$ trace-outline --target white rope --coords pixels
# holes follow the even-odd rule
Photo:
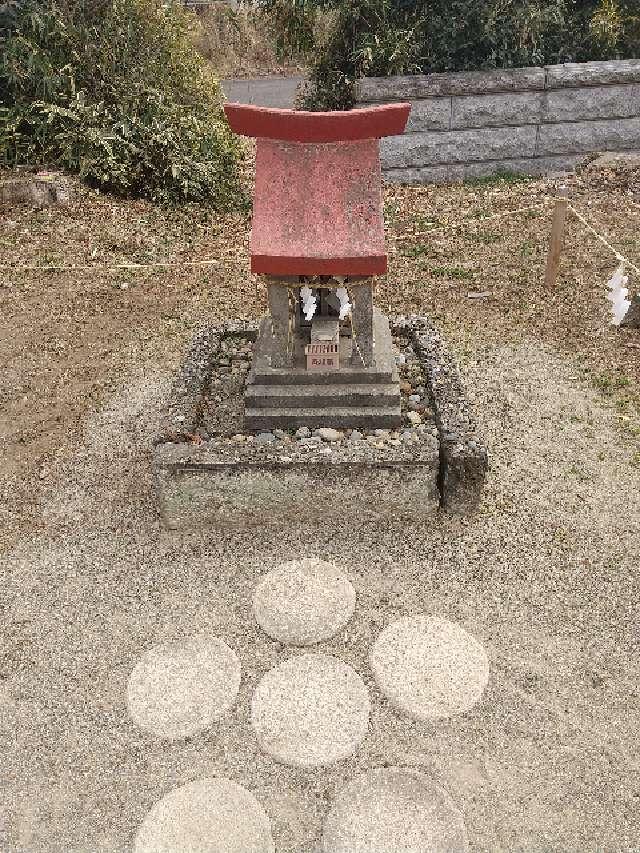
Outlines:
[[[129,263],[113,265],[71,265],[67,266],[47,265],[0,265],[0,269],[9,271],[22,272],[30,271],[37,272],[93,271],[101,270],[105,271],[134,270],[158,268],[174,268],[214,266],[222,262],[218,259],[210,259],[212,260],[176,262],[152,262],[144,264],[138,263]]]
[[[601,234],[597,231],[573,205],[569,203],[568,208],[588,230],[606,247],[610,250],[619,262],[640,275],[640,268],[623,255]]]
[[[409,235],[400,235],[396,237],[396,241],[408,241],[420,237],[427,237],[435,233],[445,231],[457,231],[465,230],[469,225],[480,224],[497,220],[507,217],[519,215],[534,212],[541,212],[547,209],[550,202],[554,200],[550,197],[546,197],[542,203],[534,206],[505,211],[487,216],[479,217],[475,219],[470,219],[456,225],[446,225],[436,226],[428,231],[420,232],[414,232]]]

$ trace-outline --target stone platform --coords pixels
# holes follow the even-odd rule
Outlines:
[[[254,360],[249,374],[245,396],[245,428],[255,430],[278,428],[323,427],[368,429],[398,427],[402,420],[397,368],[394,357],[392,338],[387,318],[374,309],[374,331],[375,339],[374,366],[357,365],[357,351],[354,359],[351,338],[341,338],[340,369],[326,372],[306,370],[303,344],[299,337],[295,335],[292,342],[291,366],[284,368],[271,366],[273,343],[269,317],[261,322],[254,350]]]
[[[413,384],[424,394],[424,405],[402,401],[404,427],[398,430],[375,429],[369,436],[357,430],[298,430],[296,434],[272,427],[273,432],[255,435],[243,425],[243,396],[249,371],[251,345],[258,335],[258,324],[241,322],[203,330],[194,340],[172,389],[161,430],[155,442],[153,465],[157,497],[164,522],[169,528],[185,528],[209,524],[225,529],[270,524],[290,524],[302,517],[324,523],[343,522],[355,516],[383,523],[392,518],[432,521],[440,508],[457,513],[471,512],[479,500],[487,465],[487,450],[478,436],[457,371],[438,334],[426,318],[412,317],[392,320],[394,362],[398,360],[401,386]],[[272,385],[280,391],[287,385]]]

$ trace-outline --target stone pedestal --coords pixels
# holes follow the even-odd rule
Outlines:
[[[372,367],[374,362],[373,287],[372,283],[360,283],[349,290],[352,302],[351,321],[352,325],[353,349],[351,363],[354,367],[363,366],[367,368]]]
[[[373,307],[370,324],[365,323],[365,338],[356,331],[357,343],[365,359],[361,359],[348,337],[340,343],[340,363],[338,369],[324,370],[308,370],[305,349],[308,342],[303,330],[292,335],[291,357],[287,365],[282,365],[282,338],[273,335],[271,318],[264,318],[260,326],[245,394],[245,430],[270,430],[274,428],[323,427],[376,429],[398,427],[401,422],[400,388],[388,319]],[[365,297],[362,302],[366,303],[366,287],[360,287]]]

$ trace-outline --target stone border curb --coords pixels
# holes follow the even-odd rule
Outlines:
[[[68,177],[58,172],[44,173],[34,174],[15,177],[0,181],[0,204],[12,205],[19,204],[29,204],[34,206],[65,205],[70,202],[72,194],[72,187]]]
[[[251,321],[237,321],[217,326],[203,328],[196,335],[183,359],[179,373],[173,383],[160,433],[154,441],[155,445],[184,442],[192,438],[202,422],[202,399],[208,385],[222,338],[229,335],[240,335],[254,340],[257,335],[258,323]]]
[[[392,330],[410,335],[415,349],[422,361],[428,378],[440,443],[440,471],[439,482],[442,507],[448,511],[461,514],[474,510],[481,497],[485,476],[489,466],[487,448],[479,437],[476,422],[470,408],[458,369],[452,356],[448,351],[440,334],[428,318],[423,316],[392,317]]]
[[[181,515],[190,511],[181,506],[179,479],[185,482],[185,494],[192,493],[188,500],[225,500],[236,488],[257,489],[273,507],[294,489],[325,489],[324,501],[349,487],[363,502],[368,481],[372,488],[381,488],[379,477],[390,478],[388,491],[406,492],[405,499],[419,500],[427,511],[428,506],[440,507],[454,514],[465,514],[474,510],[480,498],[488,465],[487,449],[480,439],[455,362],[447,350],[439,333],[426,316],[390,317],[392,332],[407,337],[423,367],[435,416],[439,447],[431,460],[422,460],[332,464],[326,461],[312,465],[270,460],[251,462],[211,460],[206,445],[198,443],[198,431],[202,425],[202,403],[223,337],[236,335],[255,340],[258,324],[252,321],[239,321],[203,329],[195,336],[172,388],[161,429],[154,443],[154,477],[165,520],[173,513],[178,522],[169,526],[182,526]],[[210,497],[196,495],[201,488],[188,480],[191,476],[209,478]],[[242,514],[241,503],[231,495],[237,506],[233,512]],[[266,512],[266,505],[255,510],[258,514]],[[178,495],[175,511],[170,508]],[[219,524],[226,526],[222,515]]]

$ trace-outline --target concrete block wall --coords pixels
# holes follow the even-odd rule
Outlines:
[[[382,163],[387,181],[403,183],[440,183],[508,171],[536,175],[571,170],[589,154],[607,151],[640,151],[640,59],[606,62],[596,62],[529,68],[382,78],[367,78],[359,82],[357,89],[357,106],[362,107],[398,101],[411,101],[412,111],[405,135],[381,140]]]

